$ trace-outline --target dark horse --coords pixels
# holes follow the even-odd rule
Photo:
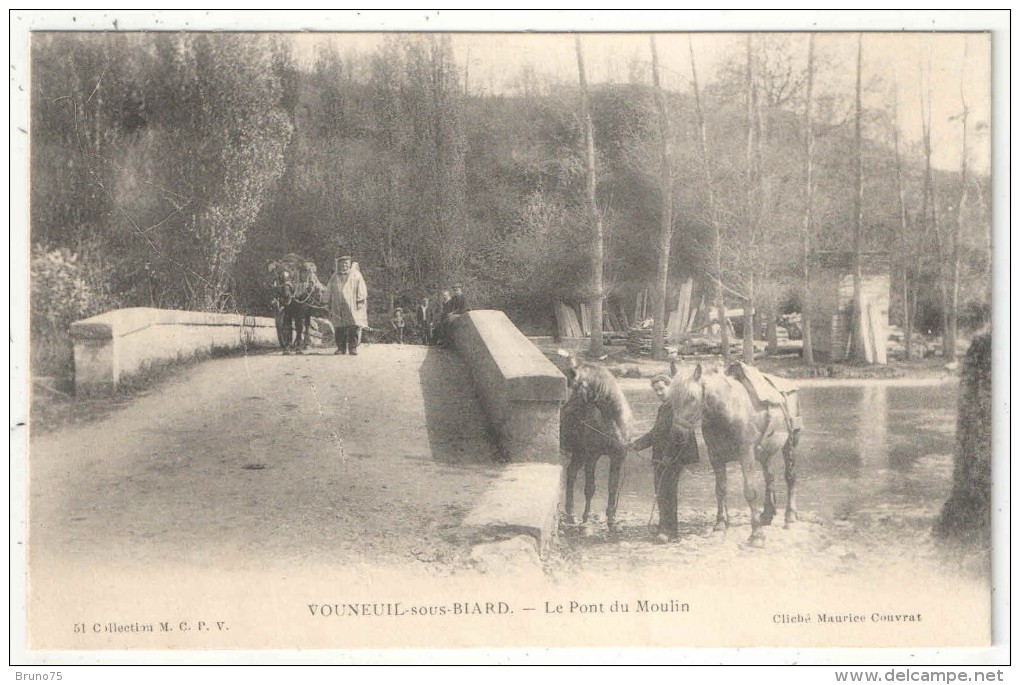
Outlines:
[[[774,477],[769,467],[769,458],[781,450],[784,456],[786,481],[788,490],[785,520],[788,525],[797,519],[795,492],[795,470],[794,451],[800,435],[799,407],[794,393],[786,399],[785,405],[761,402],[753,398],[741,382],[728,373],[705,373],[699,363],[691,373],[678,373],[675,365],[667,399],[674,412],[673,429],[691,434],[700,425],[716,480],[717,514],[715,530],[725,529],[729,524],[726,502],[727,463],[739,460],[744,487],[744,496],[750,508],[752,530],[749,542],[757,546],[764,543],[763,525],[770,525],[776,511]],[[755,460],[762,466],[765,483],[764,503],[760,502],[753,481]]]
[[[621,473],[629,442],[632,420],[631,408],[615,379],[604,367],[579,362],[575,357],[561,350],[558,354],[568,357],[569,365],[567,371],[569,398],[561,414],[560,435],[561,449],[571,456],[566,474],[565,512],[567,521],[573,523],[573,494],[577,473],[583,465],[585,472],[585,506],[581,523],[588,523],[591,501],[595,491],[595,471],[598,460],[603,454],[610,457],[608,501],[606,512],[607,523],[610,530],[616,529],[616,512],[621,484]]]

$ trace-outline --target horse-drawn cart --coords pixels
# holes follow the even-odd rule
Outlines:
[[[321,290],[308,284],[308,265],[314,263],[303,259],[298,255],[292,253],[279,260],[271,262],[267,268],[270,275],[272,296],[271,301],[280,347],[287,347],[287,334],[284,318],[284,304],[280,298],[280,290],[285,282],[290,281],[294,286],[293,301],[300,305],[301,317],[309,323],[303,332],[303,340],[295,342],[306,347],[311,345],[324,346],[332,344],[334,337],[334,330],[329,318],[329,311],[323,303]]]

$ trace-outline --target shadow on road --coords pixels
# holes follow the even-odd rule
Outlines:
[[[485,416],[473,386],[468,366],[454,350],[429,347],[419,372],[424,402],[428,438],[434,461],[451,465],[495,465],[498,455],[498,447],[488,431]]]

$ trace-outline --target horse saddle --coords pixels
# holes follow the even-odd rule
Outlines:
[[[727,368],[726,373],[740,382],[754,402],[768,406],[777,406],[783,411],[789,431],[797,431],[801,429],[803,424],[799,412],[791,411],[791,405],[795,407],[797,388],[791,381],[763,373],[755,367],[736,361]]]

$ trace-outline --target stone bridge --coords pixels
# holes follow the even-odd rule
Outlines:
[[[185,366],[167,381],[135,398],[104,420],[32,436],[30,444],[30,558],[33,598],[43,615],[63,596],[67,569],[110,562],[124,568],[214,567],[224,563],[241,568],[277,567],[309,562],[355,566],[472,566],[481,570],[507,564],[507,549],[513,549],[518,561],[537,562],[554,533],[560,482],[558,443],[559,408],[565,394],[565,378],[499,311],[473,311],[456,323],[454,349],[406,345],[364,345],[357,357],[333,355],[331,349],[314,349],[302,356],[280,355],[269,319],[127,309],[73,325],[79,392],[109,393],[127,376],[159,360],[206,353],[215,348],[245,347],[249,351]]]

